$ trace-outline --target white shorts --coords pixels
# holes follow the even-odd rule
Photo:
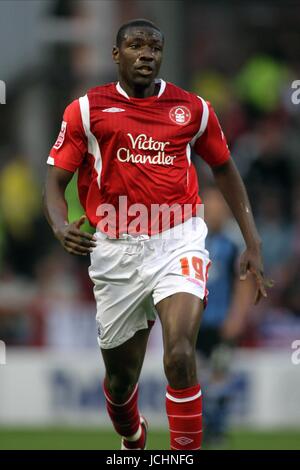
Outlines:
[[[202,299],[206,298],[206,288],[207,274],[210,263],[208,252],[205,248],[205,240],[207,233],[207,226],[201,217],[194,217],[184,223],[160,234],[150,237],[146,235],[134,236],[124,235],[118,239],[111,239],[101,232],[96,232],[97,245],[91,254],[91,265],[89,269],[89,275],[94,284],[94,293],[97,305],[98,342],[100,347],[104,349],[115,348],[130,339],[138,330],[149,328],[149,322],[154,322],[157,314],[155,305],[163,299],[173,294],[181,292],[190,293]]]

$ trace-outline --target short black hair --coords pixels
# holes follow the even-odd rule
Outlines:
[[[152,22],[148,20],[144,19],[136,19],[128,22],[122,25],[119,29],[117,33],[116,40],[116,44],[119,48],[124,38],[125,34],[127,30],[133,27],[137,27],[141,26],[142,27],[146,27],[154,29],[159,32],[162,36],[163,41],[164,40],[164,36],[162,32],[159,27],[158,27]]]

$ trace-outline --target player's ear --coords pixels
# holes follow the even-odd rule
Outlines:
[[[112,52],[113,61],[117,64],[119,64],[119,48],[116,46],[114,46]]]

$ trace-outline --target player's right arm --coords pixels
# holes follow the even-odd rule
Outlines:
[[[80,228],[85,221],[86,216],[83,216],[78,220],[69,224],[68,217],[68,209],[67,202],[65,198],[65,190],[73,175],[73,173],[63,169],[55,167],[49,167],[47,173],[44,192],[44,211],[47,219],[52,229],[55,236],[69,253],[79,255],[88,255],[96,245],[94,238],[90,233],[81,231]]]
[[[48,158],[48,167],[45,184],[43,201],[45,214],[55,236],[69,253],[79,255],[86,255],[91,252],[94,246],[96,246],[93,235],[89,233],[81,231],[80,228],[85,220],[85,216],[74,222],[70,223],[68,219],[68,208],[65,193],[67,187],[75,172],[82,162],[87,150],[87,144],[85,135],[82,124],[78,99],[66,108],[60,133],[52,149]]]

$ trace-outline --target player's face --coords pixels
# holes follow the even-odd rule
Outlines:
[[[159,31],[151,28],[139,27],[135,27],[127,30],[120,47],[114,47],[113,52],[113,58],[115,62],[119,67],[119,74],[128,84],[144,86],[147,87],[157,77],[160,67],[162,59],[163,43],[163,38]]]

